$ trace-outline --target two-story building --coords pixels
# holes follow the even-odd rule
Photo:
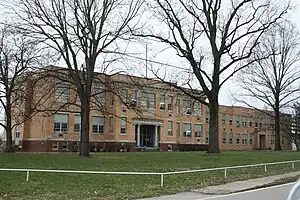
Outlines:
[[[119,74],[109,76],[99,73],[92,88],[90,123],[90,145],[91,151],[142,151],[146,149],[159,149],[163,151],[190,150],[206,150],[209,139],[208,131],[209,113],[207,108],[198,101],[193,100],[176,88],[174,84],[164,83],[158,80]],[[77,151],[80,139],[81,122],[80,111],[80,102],[74,86],[66,81],[67,77],[58,80],[52,77],[40,79],[39,84],[31,85],[27,83],[27,97],[25,103],[16,106],[23,106],[24,112],[33,116],[15,128],[13,138],[17,146],[24,151]],[[260,113],[250,108],[220,106],[219,121],[219,141],[221,150],[246,150],[274,148],[274,132],[271,121],[263,119]],[[291,143],[283,137],[282,142],[284,149],[291,149]],[[205,96],[198,90],[187,90],[197,94],[205,100]],[[53,67],[55,69],[66,70],[62,68]],[[268,129],[263,128],[268,125]]]

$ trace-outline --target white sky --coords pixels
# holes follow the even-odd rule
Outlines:
[[[166,46],[160,44],[154,43],[156,44],[148,44],[148,59],[157,61],[185,68],[189,68],[189,66],[185,64],[185,60],[176,55],[176,52],[172,49],[165,50]],[[234,101],[232,100],[230,92],[235,92],[237,88],[234,84],[232,78],[221,88],[219,98],[219,103],[223,105],[236,105]],[[128,65],[131,69],[130,70],[132,74],[145,76],[145,61],[132,60],[131,61],[127,61]],[[137,54],[136,56],[145,58],[145,53],[146,47],[139,44],[132,43],[127,49],[131,52],[136,52]],[[295,0],[296,4],[296,7],[290,17],[297,26],[300,32],[300,0]],[[162,68],[161,71],[162,75],[166,69],[168,77],[175,76],[182,73],[182,71],[169,67],[165,68],[167,69]],[[0,21],[3,20],[3,14],[1,15],[3,11],[0,6]],[[156,68],[161,65],[153,64]],[[148,76],[152,77],[151,74],[148,70]],[[201,89],[197,83],[198,87],[197,89]],[[134,71],[133,68],[137,68]]]

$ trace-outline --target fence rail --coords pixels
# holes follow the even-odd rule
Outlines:
[[[300,161],[300,160],[294,160],[292,161],[285,161],[281,162],[265,163],[255,164],[236,166],[232,166],[213,168],[202,169],[190,170],[181,171],[167,172],[116,172],[110,171],[112,172],[104,171],[87,171],[65,170],[59,170],[27,169],[16,169],[0,168],[0,171],[7,171],[22,172],[26,172],[26,183],[27,181],[28,183],[29,179],[30,172],[36,172],[57,173],[67,173],[88,174],[106,174],[125,175],[155,175],[160,176],[160,186],[163,187],[164,185],[164,177],[167,175],[179,174],[190,173],[200,172],[217,171],[224,170],[224,177],[226,180],[227,176],[227,170],[230,169],[248,168],[255,167],[264,166],[264,169],[266,173],[267,171],[267,166],[272,165],[291,164],[292,169],[296,168],[295,167],[295,163],[299,163]]]

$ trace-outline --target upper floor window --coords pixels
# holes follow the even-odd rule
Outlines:
[[[196,101],[194,104],[194,109],[195,115],[196,113],[199,117],[200,116],[202,115],[202,104],[200,102]]]
[[[63,103],[67,103],[69,99],[69,85],[65,84],[60,84],[57,88],[55,92],[55,99],[60,102]]]
[[[167,109],[170,111],[174,110],[173,109],[173,96],[168,96],[168,100]]]
[[[229,115],[229,125],[232,125],[233,121],[233,115]]]
[[[127,103],[128,96],[128,92],[127,89],[121,89],[120,96],[123,106],[124,105],[128,104]]]
[[[165,95],[164,94],[160,94],[160,110],[163,111],[165,110]]]
[[[105,104],[105,90],[103,88],[99,88],[95,87],[93,89],[93,94],[94,104],[98,106],[99,107],[103,107]]]
[[[192,110],[192,105],[190,104],[192,104],[190,100],[183,100],[183,114],[191,114]]]
[[[132,107],[136,107],[137,105],[137,90],[132,90],[131,95],[131,99],[130,106]]]
[[[68,128],[68,115],[66,114],[55,114],[54,117],[54,132],[67,132]]]
[[[145,108],[151,109],[155,109],[156,107],[156,97],[155,93],[150,93],[142,92],[141,101],[141,106],[143,106]]]
[[[226,114],[222,114],[222,124],[226,124]]]

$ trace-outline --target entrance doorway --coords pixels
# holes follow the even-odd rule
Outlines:
[[[262,149],[266,149],[266,136],[264,135],[259,135],[260,147]]]
[[[140,134],[141,132],[140,137],[140,142],[141,146],[146,147],[154,147],[155,141],[154,143],[155,137],[155,126],[151,125],[141,125]]]

